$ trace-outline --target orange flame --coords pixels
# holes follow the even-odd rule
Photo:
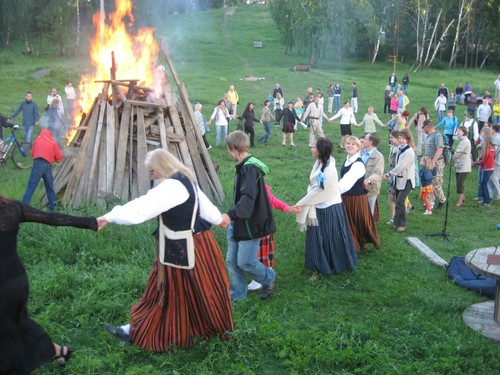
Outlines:
[[[96,80],[110,80],[111,52],[114,52],[116,64],[116,79],[123,79],[138,80],[142,86],[150,86],[154,83],[156,62],[159,49],[153,34],[155,29],[149,28],[138,29],[136,35],[132,35],[126,30],[135,24],[132,9],[133,5],[131,0],[115,0],[115,12],[109,14],[107,22],[102,20],[99,12],[93,15],[93,21],[96,31],[91,43],[90,52],[91,63],[95,68],[95,75],[82,75],[79,86],[80,92],[79,107],[75,112],[74,125],[78,126],[84,113],[90,109],[97,94],[101,92],[103,87],[103,83],[95,83]],[[71,140],[69,136],[68,144]]]

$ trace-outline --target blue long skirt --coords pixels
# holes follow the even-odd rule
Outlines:
[[[305,268],[309,270],[316,271],[322,274],[340,273],[346,271],[354,271],[355,267],[358,262],[358,257],[353,240],[343,204],[339,203],[323,209],[316,208],[318,226],[307,226],[306,233]]]

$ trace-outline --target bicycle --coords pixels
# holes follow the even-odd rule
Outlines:
[[[33,164],[33,160],[29,151],[31,148],[31,143],[27,142],[20,142],[16,136],[15,132],[19,129],[19,125],[13,125],[11,129],[11,135],[7,138],[3,140],[0,140],[0,150],[3,145],[3,152],[0,152],[0,167],[4,166],[9,157],[8,155],[10,150],[12,149],[10,156],[10,158],[16,167],[20,169],[26,169],[31,168]],[[13,144],[17,147],[12,148]]]

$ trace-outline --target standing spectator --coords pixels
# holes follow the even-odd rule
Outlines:
[[[500,98],[498,98],[493,106],[493,123],[496,124],[500,124]]]
[[[54,213],[46,213],[0,195],[0,260],[0,338],[0,373],[13,375],[30,374],[43,364],[54,359],[62,368],[71,357],[72,348],[56,344],[37,322],[30,318],[27,305],[30,300],[29,278],[21,259],[27,256],[25,247],[21,258],[17,248],[17,240],[21,223],[25,222],[46,224],[52,226],[64,226],[97,230],[97,220],[93,217],[78,217]],[[36,241],[37,245],[44,248],[44,236],[40,230],[40,238],[30,238],[29,241]],[[46,318],[47,324],[64,324],[65,319],[59,322],[52,322]],[[53,251],[47,245],[46,252]],[[66,246],[63,241],[59,246]],[[49,301],[54,304],[58,301]],[[23,237],[28,235],[24,232]]]
[[[399,132],[399,144],[400,144],[397,156],[397,165],[385,175],[386,180],[395,177],[396,199],[396,203],[394,219],[394,224],[400,233],[406,231],[407,213],[405,202],[406,199],[415,186],[415,155],[413,149],[413,142],[411,133],[408,129],[404,129]]]
[[[474,92],[471,92],[469,96],[466,95],[465,97],[467,98],[467,109],[470,114],[474,117],[474,113],[475,114],[478,102],[478,98],[476,96]]]
[[[426,208],[424,215],[432,215],[432,206],[429,198],[433,193],[433,188],[432,181],[436,173],[436,169],[432,162],[431,158],[427,156],[423,156],[420,161],[419,178],[421,186],[419,197],[424,204]]]
[[[39,135],[35,140],[32,147],[31,152],[33,160],[33,165],[27,187],[23,197],[23,203],[29,204],[40,180],[43,179],[48,200],[48,205],[49,211],[54,212],[56,208],[56,196],[53,185],[53,181],[52,166],[54,162],[61,162],[63,158],[61,151],[51,132],[47,129],[42,129]]]
[[[398,99],[398,113],[402,113],[405,109],[406,110],[410,102],[408,97],[405,94],[403,90],[399,90],[398,93],[399,94]]]
[[[403,78],[402,79],[402,88],[406,96],[407,95],[408,95],[409,82],[410,82],[408,74],[404,74]]]
[[[427,135],[427,138],[425,142],[425,156],[429,156],[437,169],[437,173],[433,180],[433,187],[436,198],[439,202],[435,208],[437,209],[441,209],[446,201],[446,198],[442,187],[445,164],[443,156],[444,146],[444,139],[442,134],[436,131],[435,126],[430,119],[424,122],[424,131]]]
[[[465,201],[464,188],[465,181],[468,175],[471,171],[471,143],[468,137],[468,132],[466,126],[460,126],[457,133],[459,142],[453,156],[454,164],[455,162],[456,182],[456,187],[458,196],[458,200],[456,206],[459,207],[463,206]]]
[[[347,153],[347,157],[341,168],[341,178],[339,181],[339,188],[353,238],[356,250],[358,252],[362,249],[369,243],[373,243],[376,248],[380,248],[380,242],[372,213],[371,213],[367,195],[368,191],[364,184],[366,173],[366,168],[360,155],[361,143],[357,137],[351,136],[347,136],[345,144],[345,148]]]
[[[352,87],[351,102],[351,106],[354,114],[356,114],[358,110],[358,90],[357,86],[355,82],[352,82]]]
[[[270,102],[271,101],[267,100],[264,103],[264,107],[263,107],[261,116],[260,121],[264,126],[266,133],[260,137],[259,138],[258,140],[266,145],[268,144],[268,140],[271,134],[271,124],[270,126],[271,119],[275,121],[277,121],[276,120],[272,114],[272,112],[270,108]]]
[[[437,92],[437,96],[439,97],[442,93],[447,99],[448,97],[448,90],[444,83],[441,83],[439,88]]]
[[[68,81],[65,87],[65,91],[67,104],[67,108],[68,108],[67,112],[71,120],[73,118],[74,110],[74,102],[76,99],[76,93],[74,88],[71,82],[69,81]]]
[[[389,87],[390,85],[391,93],[397,92],[395,90],[397,82],[397,78],[395,72],[392,72],[391,76],[389,77],[388,81]]]
[[[322,93],[318,88],[317,90],[317,97],[319,97],[318,105],[324,113],[324,97]],[[323,118],[321,117],[318,119],[321,124],[323,123]]]
[[[457,117],[455,116],[453,110],[448,110],[448,115],[436,125],[436,128],[444,125],[444,129],[443,133],[448,139],[448,145],[451,149],[453,145],[453,139],[457,130],[459,125]]]
[[[334,111],[335,113],[339,111],[341,107],[340,102],[341,104],[341,95],[342,91],[341,87],[339,83],[336,83],[334,89]]]
[[[51,107],[52,103],[55,99],[57,99],[59,104],[58,109],[59,113],[60,111],[61,118],[64,114],[64,108],[62,98],[57,92],[57,90],[56,88],[52,88],[47,98],[47,109]]]
[[[334,85],[333,83],[329,85],[327,90],[328,102],[328,113],[332,113],[333,112],[334,94]]]
[[[419,111],[407,122],[407,128],[410,128],[411,125],[414,124],[417,132],[417,139],[416,156],[420,156],[422,152],[422,148],[427,136],[423,130],[423,125],[424,121],[429,119],[426,108],[422,106]]]
[[[129,323],[122,326],[104,325],[108,331],[119,338],[135,344],[146,351],[165,352],[175,348],[185,348],[217,335],[224,340],[233,329],[233,319],[228,280],[221,251],[210,228],[212,224],[224,226],[229,223],[196,184],[190,170],[166,149],[156,149],[146,154],[145,167],[152,172],[153,178],[159,182],[144,195],[123,205],[115,206],[110,212],[98,218],[99,230],[109,223],[125,225],[139,224],[159,216],[163,225],[174,231],[182,231],[192,229],[194,246],[194,267],[186,269],[164,264],[159,259],[159,241],[157,240],[154,262],[141,299],[131,308]]]
[[[456,88],[455,91],[456,98],[456,102],[459,103],[464,104],[463,100],[464,100],[463,96],[464,92],[463,84],[459,83]]]
[[[478,130],[480,133],[485,123],[489,123],[489,119],[492,113],[492,109],[491,109],[490,105],[488,105],[487,101],[483,99],[481,103],[477,109],[477,114]]]
[[[494,82],[495,92],[495,98],[496,100],[500,99],[500,74]]]
[[[208,150],[212,148],[209,144],[206,138],[206,127],[207,127],[205,119],[201,111],[202,111],[202,104],[200,103],[196,103],[194,109],[194,115],[196,123],[200,131],[201,136],[202,134],[202,139],[204,144],[207,149]]]
[[[479,184],[480,192],[477,194],[482,197],[482,201],[485,206],[491,206],[491,197],[489,193],[488,184],[491,177],[493,173],[495,166],[495,158],[494,149],[491,140],[491,136],[486,136],[484,141],[483,148],[483,152],[481,158],[477,161],[473,162],[473,165],[480,166],[482,171],[480,179],[480,186]]]
[[[446,109],[447,97],[443,94],[445,93],[441,92],[435,101],[434,106],[437,112],[439,122],[443,120]]]
[[[397,161],[397,156],[399,149],[399,130],[394,130],[390,132],[389,137],[390,148],[389,155],[389,169],[391,170],[396,167]],[[387,180],[388,190],[388,201],[391,217],[386,223],[388,225],[394,225],[395,207],[395,198],[396,190],[395,185],[397,177],[393,176]]]
[[[301,207],[301,212],[295,217],[300,230],[306,230],[305,259],[305,268],[314,272],[309,281],[313,282],[319,278],[319,274],[328,274],[354,271],[358,259],[342,201],[338,183],[338,177],[334,159],[331,155],[333,147],[331,140],[319,138],[311,149],[312,154],[316,160],[309,177],[309,183],[306,195],[295,205]]]
[[[297,129],[297,125],[300,123],[300,119],[303,113],[304,109],[304,105],[302,99],[299,97],[297,97],[296,101],[293,106],[293,108],[295,112],[299,119],[298,121],[295,121],[294,129],[296,130]]]
[[[275,98],[276,98],[278,93],[283,97],[283,93],[282,88],[281,88],[279,83],[276,83],[275,88],[274,88],[272,97]]]
[[[229,87],[229,91],[227,92],[229,100],[230,100],[231,104],[230,112],[234,115],[238,114],[237,113],[237,106],[239,103],[240,99],[238,93],[235,89],[234,85],[232,85]]]
[[[473,161],[477,160],[477,149],[476,145],[479,139],[479,135],[478,126],[472,115],[467,111],[466,111],[464,115],[464,121],[459,126],[464,126],[467,130],[467,135],[469,140],[471,144],[471,157]]]
[[[30,143],[32,142],[34,127],[39,119],[39,113],[37,104],[32,99],[32,94],[29,90],[25,94],[25,100],[20,103],[16,111],[13,112],[8,118],[14,119],[21,111],[23,114],[23,119],[22,123],[26,136],[25,140]]]
[[[279,123],[278,119],[281,118],[281,114],[283,110],[284,106],[284,100],[280,93],[277,93],[277,94],[274,100],[274,108],[273,108],[275,115],[274,114],[275,122],[275,126],[279,127]]]
[[[310,130],[309,141],[309,147],[314,147],[316,139],[316,132],[320,138],[324,138],[324,134],[322,124],[319,120],[320,116],[328,120],[328,118],[323,111],[322,107],[319,106],[320,97],[316,96],[313,102],[308,105],[303,115],[303,119],[308,119],[309,123]]]
[[[491,143],[494,149],[495,161],[494,171],[491,178],[492,188],[492,199],[500,199],[500,124],[496,124],[492,126],[492,136]]]
[[[288,133],[290,140],[290,146],[295,147],[294,140],[294,132],[298,123],[301,123],[300,119],[296,112],[296,111],[292,102],[289,102],[286,109],[282,113],[283,121],[283,125],[282,132],[283,136],[282,145],[286,147],[286,137]]]
[[[233,112],[231,100],[229,99],[229,95],[228,93],[224,93],[223,97],[224,103],[229,115],[228,117],[228,121],[229,123],[229,118],[232,117],[236,116],[237,114]]]
[[[246,107],[242,115],[242,117],[244,121],[244,131],[245,133],[250,135],[250,147],[255,147],[254,138],[255,138],[254,123],[255,122],[259,123],[259,121],[255,116],[254,108],[254,104],[253,102],[249,102]]]
[[[311,87],[310,86],[307,90],[306,94],[303,101],[304,107],[307,108],[314,100],[313,88]]]
[[[359,124],[358,122],[357,126],[360,127],[364,125],[364,130],[365,134],[370,133],[375,133],[376,131],[376,124],[380,125],[380,126],[384,127],[385,125],[381,122],[376,113],[374,113],[374,109],[373,105],[368,107],[368,112],[364,115],[363,119]]]
[[[356,119],[352,109],[349,102],[346,101],[343,108],[337,112],[334,116],[329,119],[330,122],[340,117],[340,125],[341,137],[340,148],[344,148],[345,139],[348,135],[352,135],[351,124],[357,125]]]
[[[398,113],[399,103],[399,97],[398,93],[395,93],[390,100],[390,102],[389,113],[394,116],[395,115]]]
[[[388,113],[392,113],[390,112],[391,102],[391,95],[390,86],[386,86],[386,87],[384,91],[384,114]]]
[[[247,273],[257,282],[263,285],[261,299],[268,299],[274,292],[276,280],[276,273],[272,268],[264,266],[257,258],[261,239],[275,232],[275,224],[271,207],[265,186],[264,176],[269,172],[268,167],[249,153],[249,139],[242,131],[233,131],[227,138],[227,146],[230,157],[237,163],[234,190],[234,204],[224,216],[229,216],[231,223],[228,228],[227,237],[228,248],[226,258],[226,265],[229,277],[231,296],[232,300],[247,298],[247,284],[246,277]]]
[[[210,125],[215,118],[216,132],[216,146],[219,146],[219,144],[225,145],[226,138],[228,130],[229,120],[230,115],[227,108],[226,108],[224,99],[220,99],[217,106],[214,110],[212,114],[208,123]]]
[[[456,110],[457,99],[455,95],[455,91],[451,91],[449,96],[447,100],[447,108],[448,110],[452,110],[455,114]]]
[[[368,191],[368,201],[371,213],[375,221],[378,221],[379,216],[378,213],[378,196],[380,192],[384,169],[384,156],[378,151],[377,147],[380,142],[380,137],[375,133],[367,133],[366,135],[360,138],[363,148],[363,153],[360,155],[365,165],[366,173],[363,185]]]

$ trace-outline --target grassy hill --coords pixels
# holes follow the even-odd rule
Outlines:
[[[24,225],[20,233],[19,249],[31,280],[31,313],[56,341],[71,344],[77,351],[67,368],[70,374],[431,374],[497,373],[500,366],[498,346],[467,327],[460,316],[466,307],[487,299],[455,286],[447,277],[444,271],[431,264],[385,222],[389,217],[385,186],[380,195],[381,220],[377,225],[382,243],[380,251],[369,247],[361,253],[356,273],[323,277],[313,285],[307,282],[311,272],[304,270],[304,234],[298,232],[292,215],[277,212],[276,254],[277,288],[273,298],[263,303],[256,294],[234,305],[235,329],[232,339],[227,344],[215,339],[187,350],[177,350],[162,354],[144,352],[133,346],[122,346],[102,328],[105,322],[120,324],[128,321],[128,309],[141,296],[154,256],[154,221],[134,227],[109,226],[99,234],[63,228],[48,228],[31,224]],[[217,101],[232,83],[240,94],[240,114],[248,101],[255,101],[257,113],[277,81],[283,86],[285,101],[303,97],[308,86],[325,90],[330,82],[340,82],[344,88],[343,101],[349,98],[351,81],[356,81],[360,90],[358,120],[372,103],[383,121],[390,117],[383,114],[383,92],[393,64],[385,60],[374,64],[346,61],[341,66],[322,60],[309,72],[294,72],[292,67],[308,62],[305,56],[285,56],[268,10],[260,6],[237,7],[231,16],[223,10],[168,16],[157,28],[157,37],[165,39],[181,79],[185,82],[192,102],[203,102],[205,117],[210,115]],[[451,241],[425,235],[442,231],[445,211],[438,211],[426,218],[419,209],[410,214],[406,235],[419,237],[444,258],[463,256],[474,248],[498,245],[499,233],[495,228],[500,212],[498,201],[489,208],[477,207],[473,199],[477,190],[477,170],[466,181],[466,205],[456,208],[455,183],[452,175],[448,225]],[[34,59],[7,52],[0,54],[0,84],[4,89],[0,113],[9,115],[28,89],[34,92],[35,100],[42,103],[52,85],[62,90],[67,79],[78,82],[78,73],[86,68],[82,55],[61,59],[51,55]],[[308,133],[300,128],[296,138],[297,148],[281,147],[281,129],[274,127],[269,146],[258,145],[252,152],[270,167],[269,183],[277,197],[291,204],[304,196],[313,159],[307,144]],[[402,63],[397,66],[398,77],[410,72],[410,107],[412,112],[424,105],[435,120],[433,104],[439,83],[444,82],[451,89],[468,80],[479,93],[491,88],[495,74],[487,71],[463,70],[426,70],[413,73]],[[6,165],[0,189],[2,194],[21,199],[29,173]],[[220,166],[219,177],[228,197],[232,196],[234,165],[223,146],[209,151]],[[338,145],[340,131],[337,123],[324,125],[326,134]],[[49,67],[53,70],[45,78],[33,79],[34,71]],[[225,254],[225,230],[213,229]],[[35,374],[53,374],[56,368],[49,363]],[[77,214],[103,214],[92,207],[84,207]],[[334,155],[339,166],[345,155],[335,146]],[[410,197],[418,209],[421,205],[415,190]],[[265,77],[257,81],[244,81],[245,76]],[[253,49],[253,41],[262,41],[263,49]],[[382,141],[381,152],[387,156],[388,146]],[[215,145],[215,135],[213,130],[207,137]],[[219,208],[226,209],[232,204],[229,199]],[[362,135],[362,129],[354,128],[355,134]],[[257,124],[257,135],[265,131]],[[32,202],[38,205],[39,191]],[[385,139],[387,130],[381,129],[380,134]]]

